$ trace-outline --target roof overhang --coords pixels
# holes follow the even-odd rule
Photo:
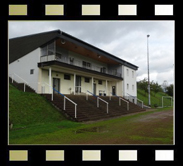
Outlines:
[[[76,38],[64,32],[61,32],[59,36],[60,38],[75,44],[75,45],[79,46],[96,53],[98,55],[103,56],[110,60],[115,64],[114,62],[116,62],[116,64],[120,64],[126,66],[135,70],[139,69],[138,68],[138,66],[132,64],[115,56],[100,49],[83,41]]]

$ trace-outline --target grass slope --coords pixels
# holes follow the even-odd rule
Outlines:
[[[44,97],[35,93],[24,92],[20,91],[12,85],[10,83],[9,88],[9,118],[10,120],[13,124],[15,128],[17,127],[43,124],[45,123],[58,122],[63,121],[61,120],[66,120],[64,116],[56,109],[49,103],[48,103]]]
[[[151,92],[151,105],[153,108],[155,104],[159,107],[163,106],[162,105],[162,96],[168,96],[167,94],[163,92],[159,92],[156,94],[153,93],[155,92]],[[144,90],[140,89],[138,89],[137,92],[137,98],[143,101],[145,105],[148,105],[148,94],[145,94]],[[164,98],[164,106],[170,106],[171,104],[171,100],[168,98]]]

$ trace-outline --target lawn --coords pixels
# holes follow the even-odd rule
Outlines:
[[[168,116],[162,123],[162,119],[160,118],[153,119],[149,121],[138,121],[144,118],[151,117],[156,113],[166,114],[167,112],[172,114],[172,110],[168,109],[159,109],[155,111],[151,111],[130,115],[125,116],[114,119],[97,122],[94,122],[89,124],[79,123],[68,121],[55,122],[44,124],[28,126],[26,128],[18,129],[14,129],[10,131],[10,144],[173,144],[173,118]],[[164,117],[164,115],[161,116]]]
[[[156,109],[158,110],[143,112],[131,115],[122,116],[114,119],[101,121],[89,123],[80,123],[71,121],[67,119],[63,116],[61,112],[56,109],[42,96],[34,93],[24,92],[18,90],[14,86],[10,85],[9,88],[9,119],[13,124],[13,128],[9,130],[9,144],[78,144],[173,144],[173,123],[172,108]]]

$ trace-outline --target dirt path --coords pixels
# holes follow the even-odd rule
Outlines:
[[[152,114],[145,115],[140,118],[136,119],[136,121],[141,122],[149,122],[154,120],[157,119],[157,120],[161,120],[173,117],[173,110],[166,110],[168,111],[163,111],[151,113]]]

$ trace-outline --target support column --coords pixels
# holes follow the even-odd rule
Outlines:
[[[93,92],[93,81],[94,83],[93,78],[92,76],[92,82],[91,80],[92,84],[92,94]]]
[[[51,74],[52,76],[52,70],[50,66],[49,71],[49,81],[50,89],[50,93],[52,93],[52,87],[51,89],[52,85],[52,79]]]
[[[106,97],[108,94],[108,83],[106,79]]]
[[[74,94],[75,96],[76,86],[76,74],[74,72]]]
[[[116,82],[116,91],[116,95],[120,95],[117,93],[118,91],[118,82]]]

